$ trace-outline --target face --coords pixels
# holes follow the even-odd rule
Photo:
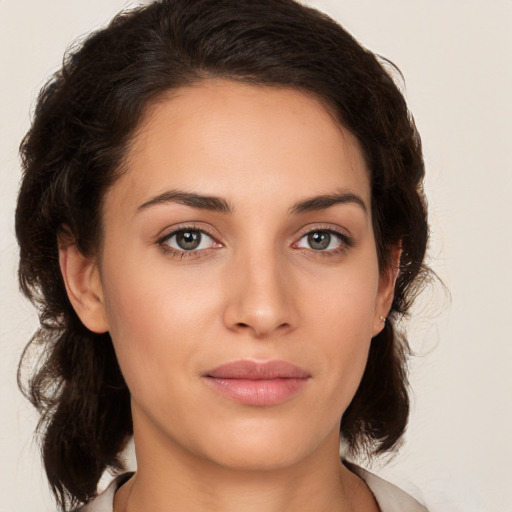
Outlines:
[[[336,123],[319,101],[294,90],[211,81],[183,89],[150,107],[128,152],[127,170],[105,195],[103,245],[95,268],[98,276],[96,313],[81,313],[85,324],[101,309],[105,328],[110,331],[119,362],[131,394],[136,444],[181,453],[228,467],[285,467],[328,446],[337,448],[340,420],[360,382],[372,337],[383,327],[378,315],[387,315],[392,284],[379,270],[371,218],[369,176],[357,139]]]

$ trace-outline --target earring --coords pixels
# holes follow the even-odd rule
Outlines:
[[[384,323],[386,323],[386,318],[381,315],[379,315],[379,319]]]

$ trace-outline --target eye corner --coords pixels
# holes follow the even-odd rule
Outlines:
[[[299,237],[292,245],[293,248],[324,256],[333,256],[344,252],[354,246],[354,241],[349,235],[331,227],[316,226],[302,232]]]
[[[158,237],[155,243],[163,253],[181,260],[187,258],[199,258],[205,256],[209,251],[221,248],[223,245],[214,235],[202,227],[198,227],[194,225],[180,225],[168,230],[164,235]]]

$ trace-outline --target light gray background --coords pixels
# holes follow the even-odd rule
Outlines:
[[[512,313],[511,158],[512,124],[512,0],[318,0],[309,2],[335,17],[370,49],[393,60],[406,76],[405,92],[423,138],[428,171],[427,188],[432,225],[431,264],[450,290],[451,302],[440,285],[425,294],[411,325],[411,343],[418,356],[412,363],[411,378],[414,394],[414,407],[405,444],[400,454],[385,467],[375,466],[375,470],[420,497],[432,512],[512,512],[510,495],[512,448],[512,347],[510,328]],[[19,177],[17,147],[29,124],[29,112],[44,78],[58,67],[64,50],[73,39],[104,23],[121,8],[136,4],[115,0],[0,0],[0,344],[0,395],[2,410],[0,436],[0,512],[53,512],[32,432],[37,418],[19,394],[15,381],[17,362],[22,349],[37,324],[33,309],[19,294],[15,277],[17,253],[13,232],[13,213]]]

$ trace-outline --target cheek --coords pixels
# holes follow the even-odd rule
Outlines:
[[[337,411],[342,411],[347,407],[356,391],[365,368],[371,341],[378,284],[378,271],[369,266],[365,269],[338,275],[324,282],[325,286],[323,293],[317,293],[314,297],[310,297],[309,306],[303,310],[310,333],[308,339],[316,340],[316,350],[323,363],[322,372],[329,401]]]
[[[342,347],[354,343],[365,340],[369,341],[371,337],[378,290],[379,279],[377,265],[364,265],[359,263],[346,268],[336,269],[325,275],[316,276],[316,279],[307,278],[302,285],[302,290],[297,295],[301,297],[302,307],[302,315],[306,323],[316,328],[320,338],[329,339],[340,337]]]
[[[121,369],[134,401],[147,411],[158,411],[174,418],[183,407],[188,408],[195,395],[189,392],[197,383],[198,371],[221,353],[225,354],[229,347],[222,346],[225,335],[222,324],[222,283],[231,278],[216,265],[203,265],[177,267],[161,256],[142,261],[136,257],[137,252],[133,250],[106,254],[104,261],[104,288],[109,329]],[[186,390],[188,399],[185,404],[182,398]]]
[[[156,266],[125,265],[112,267],[104,284],[105,300],[109,329],[123,374],[132,393],[158,383],[166,387],[170,383],[165,381],[176,377],[173,367],[186,368],[190,360],[201,347],[201,343],[205,338],[205,325],[211,324],[213,305],[211,296],[193,280],[162,274]]]
[[[139,339],[142,344],[156,342],[162,338],[170,340],[173,335],[194,336],[202,320],[212,308],[214,299],[212,278],[197,272],[170,272],[171,265],[163,258],[155,258],[148,261],[138,261],[111,257],[110,261],[120,261],[120,264],[110,264],[105,274],[108,278],[104,280],[105,301],[111,334],[115,337],[133,339]]]

